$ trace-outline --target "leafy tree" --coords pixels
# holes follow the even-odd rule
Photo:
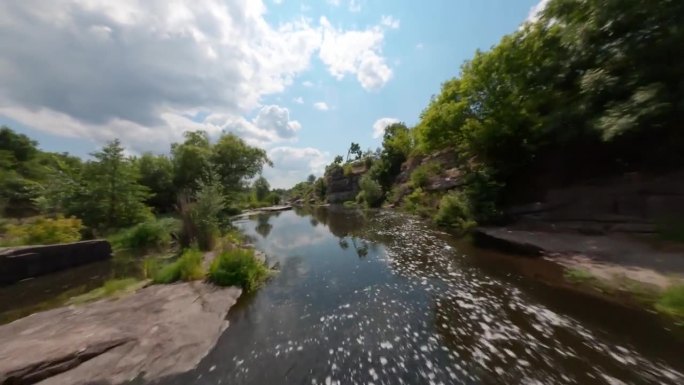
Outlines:
[[[334,159],[333,164],[339,165],[343,163],[344,159],[341,155],[337,155]]]
[[[78,217],[82,218],[86,225],[97,228],[113,228],[129,226],[142,221],[149,217],[150,211],[145,202],[149,197],[148,189],[138,182],[139,176],[130,159],[124,155],[124,150],[119,140],[115,139],[103,147],[101,151],[91,154],[95,160],[86,164],[83,172],[81,188],[76,192],[76,196],[70,199],[74,202],[69,205],[69,210]]]
[[[346,161],[347,159],[347,163],[350,159],[350,155],[356,155],[356,160],[360,159],[362,155],[362,151],[359,144],[357,143],[352,142],[348,151]]]
[[[223,134],[211,150],[211,162],[217,174],[225,192],[237,191],[243,188],[243,185],[246,180],[252,178],[262,171],[264,165],[273,165],[263,149],[258,148],[247,145],[242,139],[233,134]]]
[[[149,189],[151,194],[146,203],[152,207],[158,212],[168,212],[172,211],[176,200],[176,194],[174,182],[174,167],[173,163],[169,157],[162,155],[155,155],[151,153],[145,153],[139,158],[135,159],[135,164],[139,173],[139,183]]]
[[[196,191],[200,183],[207,180],[211,171],[211,164],[212,150],[208,134],[203,131],[190,131],[184,133],[185,141],[179,144],[177,143],[172,144],[171,150],[174,174],[174,184],[178,190],[187,189],[191,191]]]
[[[261,176],[255,180],[253,184],[254,194],[255,192],[255,197],[258,202],[264,202],[270,191],[270,186],[267,180],[262,176]]]
[[[359,179],[359,186],[361,190],[357,197],[357,201],[364,202],[367,206],[372,207],[378,207],[382,203],[383,197],[383,192],[382,188],[379,183],[367,174]]]
[[[314,193],[316,197],[317,197],[319,201],[324,201],[326,197],[327,190],[327,186],[324,178],[318,178],[314,183]]]
[[[307,177],[307,181],[309,184],[313,184],[316,180],[316,179],[315,175],[311,174]]]

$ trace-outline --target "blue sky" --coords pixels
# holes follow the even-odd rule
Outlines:
[[[37,0],[0,2],[0,122],[37,139],[43,149],[85,156],[113,137],[119,137],[132,155],[144,151],[163,152],[188,129],[206,129],[214,138],[224,131],[234,132],[252,144],[266,148],[276,167],[263,171],[274,187],[288,187],[312,173],[319,174],[335,155],[344,154],[351,141],[359,142],[364,149],[379,146],[378,129],[395,119],[414,125],[423,109],[445,80],[458,75],[460,65],[479,49],[488,49],[506,34],[518,28],[538,5],[539,0],[453,0],[449,1],[295,0],[180,0],[176,2],[135,0],[104,1],[58,0],[48,3]]]

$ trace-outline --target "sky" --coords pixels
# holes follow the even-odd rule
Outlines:
[[[272,187],[287,188],[313,174],[319,176],[336,155],[345,155],[352,140],[366,149],[379,147],[385,125],[399,120],[413,126],[432,96],[438,93],[442,82],[458,75],[461,64],[479,50],[486,50],[531,18],[547,0],[172,0],[24,0],[0,2],[0,123],[31,137],[46,151],[68,152],[85,158],[108,141],[119,137],[129,154],[168,153],[171,143],[181,141],[184,130],[206,130],[213,139],[225,132],[234,132],[250,144],[264,148],[275,165],[263,170]]]

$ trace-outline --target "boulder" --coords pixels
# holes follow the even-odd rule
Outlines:
[[[4,249],[0,249],[0,285],[10,284],[28,278],[46,274],[97,261],[108,260],[112,255],[112,248],[107,240],[92,240],[72,243],[37,246],[29,246]]]

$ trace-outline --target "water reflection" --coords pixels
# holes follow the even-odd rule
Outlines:
[[[267,238],[271,231],[273,227],[269,222],[271,215],[267,214],[258,214],[256,216],[257,224],[255,228],[255,231],[264,238]]]
[[[467,257],[448,236],[411,217],[389,212],[365,212],[321,208],[310,211],[300,209],[270,218],[271,229],[268,237],[257,237],[257,246],[281,262],[281,272],[254,296],[243,298],[229,316],[231,325],[214,349],[194,372],[163,381],[169,384],[332,384],[363,383],[386,384],[510,383],[613,384],[684,383],[681,340],[650,337],[659,333],[646,333],[644,340],[633,336],[642,333],[637,329],[628,334],[613,326],[626,314],[567,292],[562,296],[543,296],[550,291],[510,269],[505,271],[475,261],[473,249]],[[239,221],[238,225],[251,235],[258,234],[259,218]],[[581,322],[576,314],[563,306],[567,301],[585,308]],[[659,325],[642,319],[642,329],[655,330]],[[647,347],[649,341],[659,343],[657,349]],[[312,227],[312,217],[319,223]]]

